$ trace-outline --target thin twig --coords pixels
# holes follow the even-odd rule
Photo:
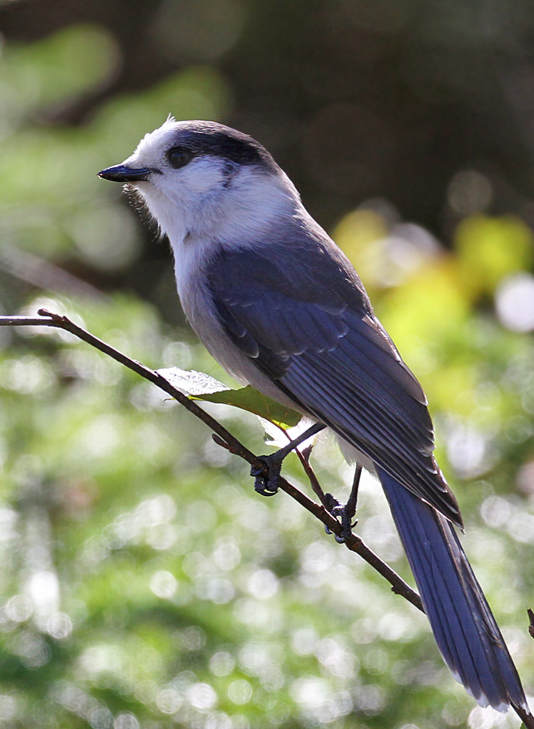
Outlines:
[[[320,500],[322,505],[326,508],[328,503],[325,492],[322,488],[318,479],[307,457],[297,448],[296,453],[309,480],[311,487]]]
[[[243,459],[256,469],[266,468],[263,463],[225,428],[185,394],[171,385],[163,376],[117,350],[73,322],[68,317],[51,312],[45,309],[39,309],[39,317],[5,316],[0,317],[0,326],[46,326],[61,329],[71,333],[155,385],[172,397],[203,422],[218,436],[216,442]],[[391,584],[393,592],[403,597],[420,610],[424,611],[419,595],[392,569],[385,563],[356,535],[352,535],[344,541],[348,549],[358,554],[386,579]],[[284,478],[279,477],[279,487],[325,525],[330,532],[341,535],[342,526],[322,505],[314,502]]]

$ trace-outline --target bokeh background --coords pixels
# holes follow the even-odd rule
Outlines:
[[[194,368],[229,381],[189,332],[176,298],[168,245],[132,211],[118,187],[97,179],[96,172],[129,156],[140,137],[172,113],[177,119],[208,118],[235,126],[262,140],[299,187],[308,208],[352,259],[364,280],[382,320],[427,391],[436,425],[439,458],[456,491],[467,526],[463,541],[508,641],[529,693],[534,693],[534,643],[528,634],[527,607],[534,607],[534,173],[534,8],[529,0],[402,0],[91,0],[15,0],[0,4],[0,310],[5,314],[33,314],[40,305],[69,314],[99,336],[152,367]],[[53,331],[0,329],[0,727],[13,728],[186,729],[318,729],[394,729],[519,727],[519,719],[478,708],[443,666],[425,620],[365,564],[341,547],[283,493],[269,501],[254,495],[245,464],[217,448],[205,427],[145,382],[72,337]],[[364,480],[357,530],[391,565],[410,578],[384,499],[372,479]],[[351,475],[332,443],[319,442],[313,461],[324,487],[346,497]],[[256,418],[222,405],[208,408],[258,453],[265,450],[263,429]],[[285,466],[292,480],[308,489],[294,455]]]

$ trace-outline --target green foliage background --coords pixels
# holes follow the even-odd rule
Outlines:
[[[283,494],[265,501],[254,494],[245,464],[216,447],[205,427],[145,382],[72,337],[61,332],[0,329],[0,725],[7,727],[126,729],[225,729],[330,727],[334,729],[519,726],[516,718],[478,709],[442,664],[425,620],[369,568],[323,533],[319,525]],[[456,183],[456,216],[446,251],[424,227],[403,224],[390,201],[356,201],[329,228],[360,271],[383,322],[426,389],[437,428],[438,456],[455,489],[466,521],[465,546],[508,641],[528,692],[534,685],[534,647],[527,631],[526,607],[533,606],[534,480],[534,343],[521,315],[533,304],[526,297],[505,317],[506,291],[524,281],[532,294],[533,235],[525,216],[486,211],[480,200],[488,180],[481,174]],[[151,367],[194,368],[229,382],[181,321],[172,288],[170,258],[147,298],[139,287],[118,285],[127,269],[151,270],[138,222],[115,188],[96,179],[97,170],[126,158],[141,136],[173,112],[177,117],[228,120],[235,105],[231,82],[211,63],[186,65],[146,90],[112,95],[82,125],[60,124],[50,118],[51,109],[66,108],[104,85],[116,71],[120,53],[111,34],[98,25],[72,25],[33,43],[6,43],[0,65],[0,306],[5,314],[32,314],[41,306],[68,314],[103,339]],[[368,478],[360,501],[358,533],[388,562],[410,579],[384,500],[376,484]],[[324,488],[346,497],[351,475],[332,442],[323,439],[315,449],[314,463]],[[223,405],[205,405],[256,453],[266,450],[257,418]],[[287,476],[308,490],[294,455],[286,461]]]

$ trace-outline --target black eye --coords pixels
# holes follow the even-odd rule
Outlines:
[[[190,162],[194,154],[189,150],[183,147],[178,146],[172,148],[167,151],[166,156],[168,161],[173,168],[178,169],[184,166]]]

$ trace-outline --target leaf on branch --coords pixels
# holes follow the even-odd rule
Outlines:
[[[231,405],[259,416],[285,429],[295,426],[300,420],[302,415],[296,411],[278,403],[264,395],[254,388],[249,386],[233,390],[214,378],[204,373],[196,371],[188,371],[177,368],[158,369],[158,374],[165,378],[171,385],[187,394],[193,399]]]

